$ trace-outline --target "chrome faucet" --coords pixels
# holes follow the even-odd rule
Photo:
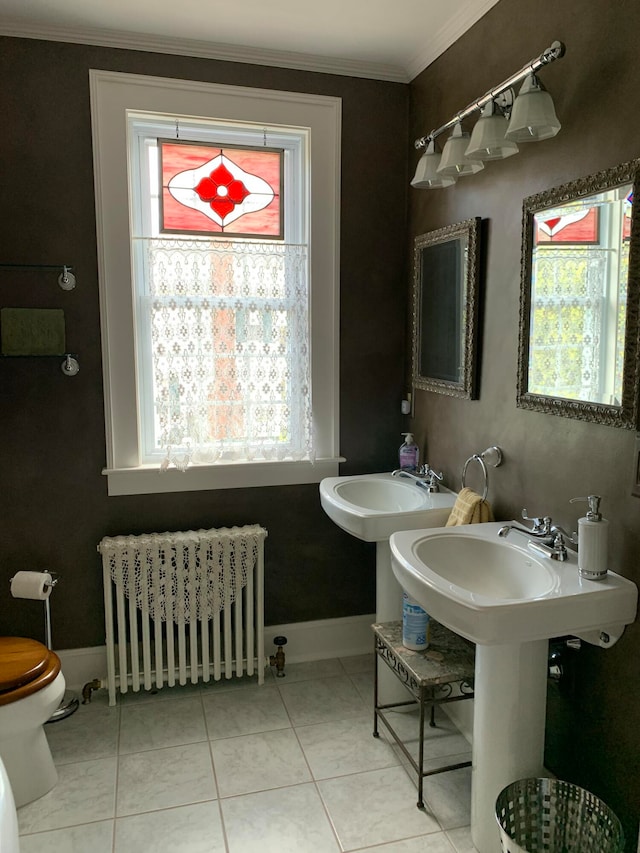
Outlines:
[[[561,527],[552,523],[551,516],[528,518],[527,509],[522,510],[522,519],[534,522],[531,528],[514,524],[505,525],[499,529],[498,536],[507,537],[512,530],[528,537],[528,545],[532,550],[559,561],[565,561],[567,557],[566,540],[575,545],[574,539]]]
[[[398,477],[405,477],[413,480],[420,487],[425,489],[430,492],[439,492],[439,487],[438,483],[443,480],[443,473],[438,474],[426,463],[419,468],[417,474],[403,469],[397,469],[392,472],[391,476]]]

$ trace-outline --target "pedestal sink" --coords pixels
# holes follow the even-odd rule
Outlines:
[[[445,526],[457,495],[442,486],[439,492],[429,492],[413,480],[385,473],[326,478],[319,485],[321,504],[327,515],[343,530],[361,540],[376,543],[376,621],[383,622],[400,620],[402,615],[402,589],[391,569],[390,535],[395,532]],[[380,688],[383,701],[405,698],[402,687],[391,673],[382,671]]]
[[[390,538],[393,571],[400,584],[439,622],[477,644],[474,715],[471,827],[474,844],[479,853],[495,853],[501,846],[494,814],[495,800],[501,789],[516,779],[544,775],[543,767],[548,639],[569,634],[606,648],[614,644],[637,613],[637,585],[611,571],[604,581],[592,581],[579,578],[576,553],[570,552],[565,563],[532,552],[523,536],[518,543],[498,538],[499,522],[462,527],[396,532]]]
[[[319,485],[321,504],[328,516],[343,530],[361,540],[376,543],[376,618],[379,622],[401,619],[402,591],[391,570],[391,556],[389,548],[389,537],[393,532],[445,526],[457,495],[442,486],[440,492],[429,492],[413,480],[385,473],[326,478]]]

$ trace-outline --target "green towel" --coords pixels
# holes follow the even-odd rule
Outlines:
[[[38,356],[63,355],[66,351],[64,310],[60,309],[28,308],[2,308],[0,312],[1,336],[1,351],[3,356]]]

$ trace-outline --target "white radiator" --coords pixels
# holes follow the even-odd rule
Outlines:
[[[117,688],[125,694],[131,686],[134,691],[191,682],[215,680],[257,672],[259,684],[263,684],[266,661],[264,649],[264,541],[268,532],[258,525],[239,527],[103,538],[98,546],[103,566],[109,705],[115,705]]]

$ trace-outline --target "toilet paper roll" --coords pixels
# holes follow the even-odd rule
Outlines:
[[[52,576],[47,572],[40,572],[20,571],[15,574],[11,581],[11,593],[14,598],[18,598],[40,600],[46,600],[51,593],[52,585],[51,587]]]

